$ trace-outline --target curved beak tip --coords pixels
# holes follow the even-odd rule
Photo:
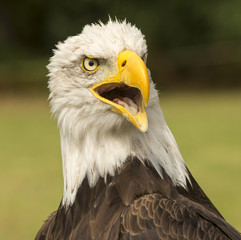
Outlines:
[[[116,75],[111,77],[106,78],[103,82],[99,83],[91,88],[92,93],[100,100],[112,106],[114,111],[120,114],[131,122],[137,129],[143,133],[147,131],[148,127],[148,121],[145,109],[148,105],[150,88],[149,77],[148,71],[146,66],[142,59],[133,51],[126,50],[120,53],[117,59],[118,71]],[[123,107],[123,102],[122,106],[111,100],[107,98],[100,96],[98,92],[95,91],[97,88],[107,84],[113,84],[113,83],[123,85],[124,84],[129,87],[137,88],[140,92],[142,97],[142,102],[137,101],[139,105],[140,111],[136,114],[132,114],[128,108]],[[132,100],[135,102],[135,96]]]

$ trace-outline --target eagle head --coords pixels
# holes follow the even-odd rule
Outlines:
[[[114,175],[116,170],[131,156],[137,157],[143,162],[148,159],[161,175],[159,168],[166,165],[167,173],[178,183],[185,184],[185,167],[174,139],[165,122],[159,103],[158,94],[151,79],[150,73],[146,66],[147,54],[147,47],[145,38],[139,29],[125,21],[121,22],[109,20],[107,24],[100,23],[85,26],[81,34],[68,38],[64,43],[59,43],[48,66],[50,78],[49,82],[51,111],[57,118],[60,132],[64,180],[64,192],[63,203],[68,204],[73,203],[77,190],[83,180],[87,175],[90,186],[94,186],[100,176]],[[179,157],[180,163],[177,171],[184,171],[181,175],[177,175],[173,166]]]
[[[125,22],[110,21],[105,25],[101,23],[94,25],[89,25],[85,26],[81,34],[73,37],[69,37],[65,42],[57,44],[57,49],[48,66],[50,79],[49,83],[52,111],[57,117],[62,126],[65,121],[68,113],[70,118],[65,129],[72,127],[71,121],[78,121],[78,117],[73,115],[72,111],[81,118],[86,118],[91,122],[91,115],[99,127],[116,128],[130,123],[142,132],[146,132],[148,128],[148,119],[145,109],[148,104],[150,88],[150,81],[152,86],[153,84],[146,66],[147,52],[147,48],[145,39],[139,29]],[[158,96],[152,93],[151,96]],[[97,123],[98,118],[101,122]]]

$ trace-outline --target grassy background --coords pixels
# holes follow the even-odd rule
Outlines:
[[[51,119],[46,96],[34,96],[25,97],[0,97],[0,186],[1,190],[0,207],[0,239],[32,239],[49,213],[56,209],[61,200],[63,183],[62,176],[60,148],[58,131],[55,120]],[[203,189],[228,221],[241,232],[241,192],[240,188],[241,180],[241,92],[208,92],[204,93],[180,93],[164,94],[159,97],[168,124],[174,134],[187,165]]]

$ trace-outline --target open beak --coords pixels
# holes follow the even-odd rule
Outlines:
[[[112,106],[112,110],[120,114],[132,123],[136,128],[142,132],[146,132],[148,128],[148,121],[145,110],[145,107],[147,107],[149,98],[149,90],[150,90],[148,73],[147,68],[145,64],[141,58],[135,53],[127,50],[120,53],[117,59],[118,71],[116,75],[108,77],[103,81],[95,85],[90,89],[96,98]]]

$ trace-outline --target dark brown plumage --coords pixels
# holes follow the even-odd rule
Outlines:
[[[44,224],[37,235],[36,240],[62,240],[77,240],[81,239],[88,240],[92,239],[113,240],[136,240],[151,239],[155,240],[160,239],[184,239],[188,240],[199,239],[226,239],[241,240],[241,234],[226,222],[189,173],[192,186],[189,183],[187,191],[182,188],[176,188],[168,176],[162,168],[163,178],[161,178],[154,168],[147,161],[145,165],[137,159],[130,158],[114,177],[108,177],[105,183],[104,178],[100,178],[96,185],[91,189],[86,178],[79,188],[75,202],[72,206],[66,209],[61,204],[56,212],[54,212]]]

